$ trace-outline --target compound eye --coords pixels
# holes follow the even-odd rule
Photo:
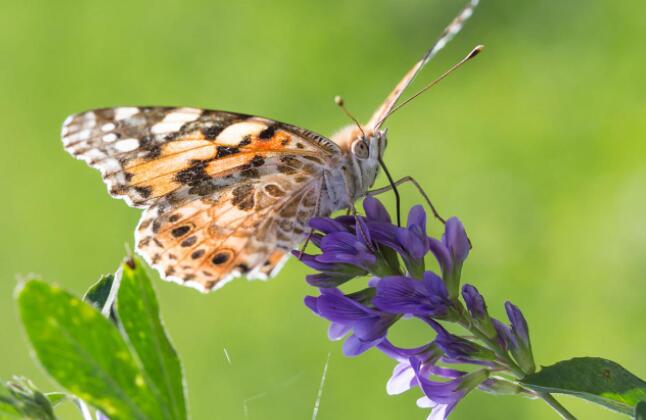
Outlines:
[[[352,153],[359,159],[364,160],[362,159],[367,159],[369,156],[369,148],[367,143],[362,139],[357,139],[352,145]]]

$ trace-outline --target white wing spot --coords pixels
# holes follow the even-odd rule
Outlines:
[[[202,114],[202,110],[194,108],[179,108],[166,115],[162,121],[152,126],[151,133],[155,134],[170,133],[168,132],[178,131],[184,124],[195,120]]]
[[[92,131],[90,130],[86,130],[79,132],[76,136],[75,140],[79,141],[83,141],[88,140],[91,136]]]
[[[88,150],[84,153],[80,155],[80,157],[88,162],[92,162],[92,161],[101,159],[105,157],[107,155],[100,150],[96,149],[91,149],[89,150]]]
[[[160,134],[172,132],[177,131],[181,128],[184,122],[161,122],[151,127],[151,133],[156,134]]]
[[[230,145],[235,146],[242,140],[244,136],[251,135],[256,135],[267,128],[267,124],[256,121],[246,121],[231,125],[224,129],[216,138],[216,142],[223,145]]]
[[[103,140],[104,142],[109,143],[114,141],[117,139],[117,135],[114,133],[110,133],[103,136]]]
[[[88,112],[84,114],[83,119],[83,123],[87,126],[94,126],[96,121],[96,117],[94,113],[95,112]]]
[[[101,126],[101,130],[104,132],[108,132],[114,130],[116,126],[115,125],[114,123],[107,123]]]
[[[119,141],[115,143],[115,147],[118,151],[123,152],[127,152],[132,151],[138,148],[139,146],[139,142],[137,139],[133,138],[129,138],[127,139],[119,140]]]
[[[124,107],[122,108],[116,108],[114,111],[115,115],[114,119],[117,121],[125,119],[130,117],[138,113],[139,109],[135,107]]]
[[[202,109],[192,108],[178,108],[165,116],[162,122],[166,123],[175,122],[188,122],[193,121],[199,117],[202,113]]]
[[[118,161],[115,159],[108,159],[96,164],[97,167],[103,170],[107,173],[112,173],[120,171],[122,168]]]

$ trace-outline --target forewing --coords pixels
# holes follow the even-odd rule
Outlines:
[[[290,125],[263,118],[241,114],[192,108],[146,107],[123,107],[95,110],[71,116],[65,121],[62,132],[63,142],[67,151],[100,171],[112,195],[123,199],[134,207],[148,207],[162,198],[173,196],[188,199],[203,195],[188,191],[193,187],[204,184],[204,168],[213,183],[221,186],[228,183],[222,179],[251,164],[252,158],[264,159],[291,154],[325,159],[339,153],[338,147],[324,136]]]
[[[63,128],[63,142],[70,153],[101,171],[111,194],[124,199],[133,206],[146,208],[136,231],[136,249],[165,278],[206,291],[211,290],[242,274],[252,277],[266,278],[277,271],[290,250],[304,238],[307,221],[318,213],[318,202],[323,190],[324,170],[337,162],[340,156],[338,146],[324,137],[297,127],[263,118],[239,114],[190,108],[131,108],[96,110],[68,117]]]

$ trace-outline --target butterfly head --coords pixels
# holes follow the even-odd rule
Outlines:
[[[375,130],[365,127],[359,127],[355,125],[349,125],[341,130],[331,138],[343,151],[357,161],[373,161],[377,162],[378,158],[382,157],[387,143],[387,130]]]
[[[387,130],[375,130],[368,127],[360,127],[356,125],[349,125],[332,137],[332,140],[343,150],[358,181],[357,190],[364,190],[373,184],[377,175],[379,164],[379,159],[383,156],[387,143]]]

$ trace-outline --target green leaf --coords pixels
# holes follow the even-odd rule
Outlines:
[[[166,418],[161,405],[152,392],[137,361],[115,325],[89,304],[55,286],[50,285],[38,280],[32,280],[25,283],[17,298],[21,317],[28,336],[39,360],[46,370],[66,389],[108,415],[112,419],[133,419]]]
[[[637,405],[635,411],[635,419],[638,420],[646,420],[646,401],[640,401]]]
[[[131,259],[123,264],[121,282],[118,294],[116,306],[119,321],[138,357],[150,382],[156,385],[153,391],[158,402],[173,419],[185,419],[187,415],[181,363],[176,352],[171,343],[160,318],[159,307],[152,285],[141,264],[138,260]]]
[[[89,288],[83,298],[85,301],[90,303],[101,312],[110,295],[111,290],[114,282],[114,274],[108,274],[103,276],[94,284]]]
[[[115,276],[112,274],[108,274],[103,276],[94,284],[89,288],[83,298],[83,300],[90,303],[98,310],[105,314],[104,307],[109,300],[111,299],[109,312],[111,321],[117,324],[118,322],[113,309],[114,300],[116,296],[116,292],[119,286],[118,282],[115,283]],[[114,291],[111,289],[116,288]]]
[[[58,392],[51,392],[49,393],[45,393],[45,395],[49,401],[52,406],[55,407],[57,406],[68,399],[69,395],[64,393]]]
[[[646,401],[646,383],[615,362],[601,358],[587,357],[581,357],[559,362],[551,366],[545,367],[538,372],[524,378],[521,382],[532,389],[545,392],[567,394],[588,400],[627,415],[634,416],[636,404],[641,401]]]

